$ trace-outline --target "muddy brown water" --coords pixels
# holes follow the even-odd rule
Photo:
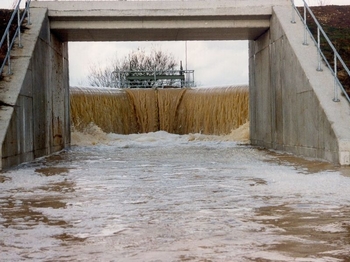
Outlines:
[[[350,261],[350,180],[348,168],[338,168],[328,164],[268,152],[213,136],[193,135],[172,135],[165,132],[157,132],[148,134],[122,135],[108,134],[95,145],[79,144],[68,150],[0,174],[0,247],[1,261]]]

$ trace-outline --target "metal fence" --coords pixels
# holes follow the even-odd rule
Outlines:
[[[339,92],[340,90],[350,104],[350,98],[343,86],[338,77],[338,73],[340,68],[346,72],[350,79],[350,71],[329,38],[316,18],[314,14],[306,2],[303,0],[304,5],[302,6],[303,14],[301,14],[295,4],[295,0],[291,0],[293,8],[292,17],[291,23],[296,23],[295,14],[299,16],[304,26],[304,36],[303,44],[308,46],[308,34],[312,40],[317,47],[318,53],[318,65],[316,69],[318,71],[322,71],[322,59],[326,65],[331,71],[334,77],[334,93],[333,102],[339,102]],[[329,61],[324,53],[324,44],[328,45],[332,53],[333,57],[333,61]],[[316,28],[316,32],[312,32],[309,26],[313,24]]]
[[[18,2],[15,7],[0,42],[0,47],[1,51],[4,47],[6,49],[6,53],[3,61],[0,68],[0,77],[7,62],[8,70],[7,74],[10,75],[11,73],[11,50],[15,43],[16,38],[18,37],[18,47],[22,49],[21,34],[21,26],[26,16],[27,16],[27,24],[30,24],[30,14],[29,9],[31,0],[27,0],[25,3],[25,7],[22,13],[20,7],[22,0],[18,0]],[[15,32],[11,36],[11,26],[15,23],[16,25]]]
[[[174,88],[193,87],[195,86],[194,77],[194,70],[166,70],[162,71],[116,71],[112,72],[112,86],[119,88],[163,88],[170,87]]]

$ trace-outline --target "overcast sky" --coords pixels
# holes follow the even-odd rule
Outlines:
[[[248,84],[248,41],[187,41],[187,68],[194,70],[195,80],[199,86],[219,86]],[[151,50],[152,48],[161,49],[166,52],[172,53],[178,62],[183,61],[183,67],[186,68],[186,44],[182,40],[181,42],[85,42],[87,43],[75,42],[69,43],[70,84],[73,86],[88,86],[87,77],[90,67],[96,65],[100,67],[104,67],[111,63],[112,58],[116,57],[122,59],[133,50],[139,47]],[[327,4],[340,5],[350,5],[349,0],[308,0],[309,5],[316,5],[321,1]],[[0,0],[0,8],[11,8],[15,0]],[[295,3],[300,6],[303,0],[296,0]]]
[[[187,41],[187,69],[194,70],[195,83],[200,86],[208,86],[238,84],[248,84],[248,41]],[[110,64],[112,57],[117,57],[123,59],[131,50],[135,50],[139,47],[144,48],[149,51],[153,48],[160,49],[167,53],[172,53],[179,65],[182,60],[184,70],[186,67],[186,53],[185,42],[181,41],[172,42],[108,42],[100,43],[96,42],[82,43],[69,43],[70,79],[72,85],[87,85],[86,80],[84,83],[84,78],[89,72],[89,67],[97,64],[100,69],[106,65]]]

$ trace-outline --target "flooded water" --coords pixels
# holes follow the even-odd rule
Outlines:
[[[97,133],[88,135],[77,134],[73,137],[76,144],[70,149],[0,174],[0,247],[1,261],[350,261],[350,182],[349,169],[336,168],[325,163],[298,159],[291,156],[268,152],[246,145],[241,145],[224,137],[197,135],[175,135],[162,131],[146,134],[122,135]]]

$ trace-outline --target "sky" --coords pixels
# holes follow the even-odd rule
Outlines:
[[[156,50],[160,49],[166,53],[171,53],[179,65],[181,60],[184,69],[194,70],[194,78],[197,86],[213,86],[218,85],[223,86],[234,84],[248,84],[248,41],[187,41],[187,68],[186,65],[186,43],[183,41],[170,42],[110,42],[100,43],[96,42],[78,43],[69,43],[70,79],[72,85],[86,85],[86,80],[84,83],[84,76],[88,75],[90,67],[103,68],[111,63],[112,58],[117,57],[121,59],[128,55],[131,50],[135,50],[139,47],[149,51],[155,48]]]
[[[92,67],[104,68],[111,64],[114,59],[122,59],[132,51],[143,47],[146,51],[150,51],[154,48],[164,51],[173,55],[178,64],[182,61],[183,67],[194,71],[194,76],[196,84],[201,87],[237,85],[248,84],[249,71],[248,68],[248,41],[186,41],[170,42],[69,42],[69,54],[70,86],[89,86],[87,78]],[[350,5],[350,0],[307,0],[308,5],[317,5],[321,1],[326,4],[339,5]],[[0,0],[0,8],[11,8],[16,0]],[[303,0],[295,0],[296,5],[301,5]]]

